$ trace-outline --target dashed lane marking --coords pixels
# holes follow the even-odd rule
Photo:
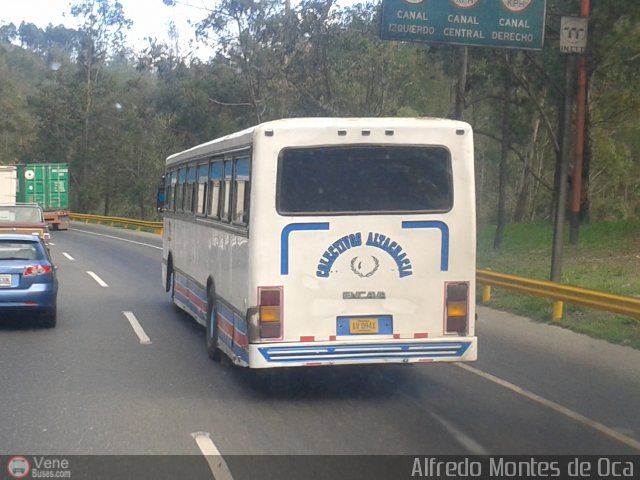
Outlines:
[[[108,287],[109,285],[101,279],[98,275],[91,271],[87,271],[86,273],[90,276],[102,287]]]
[[[129,322],[134,331],[138,337],[141,344],[147,345],[152,343],[150,339],[140,324],[133,312],[129,311],[124,311],[122,312]]]
[[[233,477],[223,457],[211,439],[209,432],[196,432],[191,434],[207,461],[215,480],[233,480]]]

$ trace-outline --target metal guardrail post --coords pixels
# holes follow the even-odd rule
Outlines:
[[[563,316],[563,309],[564,303],[561,301],[554,301],[553,306],[553,310],[552,317],[553,321],[561,321]]]
[[[484,285],[483,289],[482,302],[485,305],[489,303],[491,299],[491,286],[489,285]]]
[[[582,305],[587,307],[616,313],[635,318],[640,320],[640,298],[614,294],[553,282],[533,279],[485,270],[477,270],[477,280],[479,284],[502,288],[533,296],[547,298],[554,302],[553,317],[556,321],[561,320],[564,303]]]

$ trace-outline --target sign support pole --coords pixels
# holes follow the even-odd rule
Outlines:
[[[586,107],[587,100],[586,96],[588,79],[586,54],[582,54],[579,58],[578,63],[578,78],[576,102],[576,117],[575,150],[574,165],[572,177],[572,198],[570,220],[570,244],[574,245],[578,244],[579,236],[580,216],[583,184],[582,180],[584,159],[585,141]],[[582,0],[581,11],[581,16],[586,19],[590,13],[590,0]]]
[[[567,180],[569,167],[570,143],[572,116],[572,95],[574,83],[573,66],[573,56],[567,55],[565,60],[566,64],[565,75],[565,96],[563,108],[563,115],[561,141],[561,146],[560,165],[557,173],[559,178],[555,180],[558,187],[557,197],[555,208],[555,222],[553,235],[552,258],[550,280],[556,282],[561,282],[563,245],[564,241],[564,226],[566,214],[568,193],[568,184]]]

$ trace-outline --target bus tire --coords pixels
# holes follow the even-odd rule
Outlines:
[[[165,282],[165,291],[167,292],[171,292],[172,294],[172,299],[173,297],[173,267],[172,260],[171,256],[170,256],[167,263],[167,266]]]
[[[172,269],[168,275],[167,280],[168,285],[166,290],[170,292],[170,297],[173,303],[175,296],[175,274],[173,270]]]
[[[210,289],[208,293],[208,300],[207,317],[205,337],[207,353],[210,359],[217,361],[221,361],[221,352],[218,346],[218,336],[217,313],[215,298],[215,293]]]
[[[165,291],[170,293],[171,300],[175,305],[175,282],[176,282],[174,269],[173,268],[173,263],[171,257],[170,257],[168,262],[165,288]]]
[[[175,297],[176,275],[171,263],[170,262],[167,271],[165,290],[170,293],[170,299],[172,303],[173,307],[176,312],[182,312],[183,310],[176,301]]]

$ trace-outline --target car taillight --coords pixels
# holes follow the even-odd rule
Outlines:
[[[259,315],[260,337],[269,339],[282,338],[282,287],[258,287],[259,303]]]
[[[445,304],[446,314],[445,334],[451,334],[466,335],[468,331],[468,297],[469,283],[450,283],[446,285],[446,300]]]
[[[52,268],[47,265],[33,265],[25,268],[23,273],[23,277],[27,277],[43,275],[52,272]]]

